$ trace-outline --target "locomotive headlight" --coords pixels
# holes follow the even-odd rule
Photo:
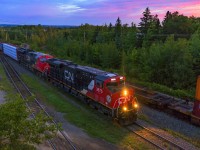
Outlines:
[[[134,108],[138,108],[138,104],[136,102],[134,105]]]
[[[127,107],[125,105],[123,108],[124,111],[127,111]]]
[[[128,95],[128,91],[126,90],[124,90],[123,93],[124,96],[127,96]]]

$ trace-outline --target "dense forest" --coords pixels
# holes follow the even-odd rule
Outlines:
[[[34,50],[52,54],[57,57],[71,60],[79,64],[83,64],[93,66],[126,75],[129,79],[133,78],[141,81],[161,84],[176,89],[189,89],[195,85],[197,75],[200,75],[200,18],[194,17],[193,16],[189,17],[183,15],[178,12],[167,12],[162,22],[161,23],[157,15],[152,15],[150,9],[147,7],[144,11],[140,22],[137,27],[134,23],[128,24],[123,24],[120,18],[117,19],[115,24],[106,24],[101,26],[97,26],[86,24],[73,28],[62,28],[44,27],[40,25],[34,26],[23,26],[0,28],[0,40],[3,42],[8,42],[20,45],[23,43],[28,43]]]

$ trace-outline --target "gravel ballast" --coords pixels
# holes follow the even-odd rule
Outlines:
[[[142,104],[139,113],[139,114],[147,116],[149,121],[151,122],[162,129],[172,130],[173,131],[181,134],[191,139],[200,140],[200,127],[195,126],[182,120],[176,118],[170,115],[154,109],[148,107]],[[199,142],[199,146],[200,148],[200,144]]]

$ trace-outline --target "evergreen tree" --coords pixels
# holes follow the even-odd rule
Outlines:
[[[154,34],[158,34],[160,32],[161,26],[160,21],[157,14],[154,16],[153,15],[152,22],[152,29]]]
[[[199,29],[194,33],[189,41],[190,43],[190,47],[189,47],[193,57],[193,69],[196,76],[200,75],[200,43],[199,45],[200,41],[200,26]]]
[[[95,30],[93,36],[91,43],[94,44],[92,43],[96,43],[98,34],[99,34],[100,27],[97,25]]]
[[[139,19],[141,19],[141,22],[139,24],[139,28],[142,34],[146,34],[151,25],[152,21],[152,16],[149,8],[147,7],[143,13],[143,17]]]
[[[167,12],[164,18],[162,23],[163,25],[164,27],[168,21],[172,18],[172,15],[170,11],[167,11]]]
[[[192,22],[187,16],[181,15],[177,11],[172,13],[168,11],[166,14],[164,19],[162,23],[163,25],[163,33],[168,34],[173,34],[177,35],[177,36],[182,38],[185,37],[183,38],[187,38],[191,35],[190,34],[194,32],[194,31],[193,27]]]
[[[137,39],[137,28],[135,24],[133,22],[130,28],[126,28],[126,30],[127,30],[125,34],[123,34],[123,36],[122,40],[123,44],[121,45],[123,45],[123,49],[126,54],[134,48],[136,47]]]
[[[121,21],[119,17],[118,18],[115,25],[115,41],[117,49],[121,49],[122,47],[121,39],[122,27]]]
[[[112,23],[110,23],[108,29],[110,32],[112,29]]]

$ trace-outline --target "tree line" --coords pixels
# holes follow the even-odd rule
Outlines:
[[[30,44],[31,48],[40,51],[51,54],[57,57],[65,59],[69,59],[77,63],[90,65],[96,67],[113,71],[118,71],[130,78],[134,78],[141,81],[152,82],[168,86],[177,89],[189,89],[195,85],[197,75],[200,75],[200,17],[188,17],[178,12],[167,12],[162,22],[161,23],[157,15],[152,15],[150,9],[147,7],[144,11],[140,22],[138,26],[132,22],[131,24],[123,24],[120,18],[118,17],[114,26],[112,23],[99,26],[84,24],[75,28],[62,28],[44,27],[40,25],[36,26],[20,26],[8,28],[0,28],[0,37],[1,41],[13,43],[17,44],[26,43]]]

